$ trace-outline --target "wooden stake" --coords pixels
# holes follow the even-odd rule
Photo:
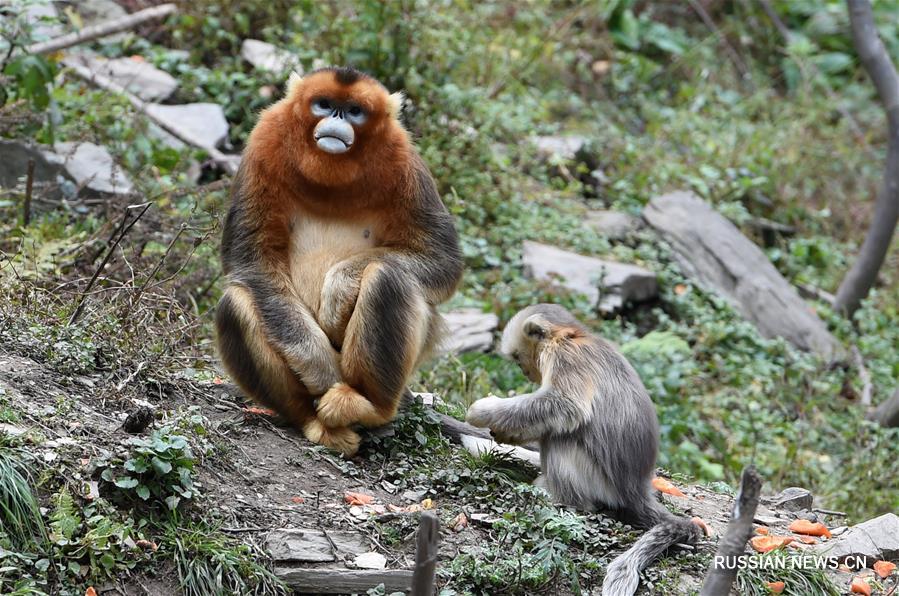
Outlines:
[[[35,159],[29,159],[27,165],[26,187],[25,192],[23,210],[23,225],[27,227],[30,223],[31,217],[31,206],[35,168]]]
[[[411,596],[433,596],[434,592],[436,565],[438,553],[437,549],[439,537],[439,520],[433,512],[422,512],[417,537],[417,543],[415,567],[413,572]]]

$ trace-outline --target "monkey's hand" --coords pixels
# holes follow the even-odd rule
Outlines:
[[[332,344],[338,348],[342,346],[346,327],[355,308],[360,288],[361,274],[357,265],[351,261],[344,261],[333,266],[326,274],[322,288],[318,319],[320,326],[325,332]]]
[[[495,415],[503,406],[503,399],[495,396],[490,396],[478,400],[471,405],[468,410],[466,416],[466,421],[474,426],[492,428],[495,420]]]

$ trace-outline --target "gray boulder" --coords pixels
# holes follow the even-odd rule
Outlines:
[[[493,333],[498,326],[499,321],[497,315],[490,313],[484,313],[477,309],[461,309],[442,315],[448,327],[448,333],[441,347],[445,353],[460,353],[474,351],[485,351],[492,347],[493,341]]]
[[[848,557],[857,557],[864,558],[868,566],[877,560],[899,560],[899,515],[888,513],[878,517],[853,526],[835,538],[814,546],[810,549],[816,554],[827,557],[835,557],[843,561]]]
[[[228,137],[228,124],[221,106],[211,103],[194,103],[178,105],[164,105],[156,103],[152,103],[147,105],[147,112],[153,116],[159,118],[167,124],[190,135],[200,146],[209,147],[217,147]]]
[[[338,556],[358,555],[368,552],[370,549],[364,536],[350,532],[334,531],[328,531],[326,536],[325,531],[313,529],[274,529],[266,536],[264,547],[273,560],[279,562],[289,561],[306,562],[328,562],[335,561]]]
[[[292,71],[302,74],[302,67],[295,55],[274,45],[260,40],[250,39],[244,39],[241,48],[241,57],[259,71],[275,74],[283,74]]]
[[[178,87],[178,81],[166,72],[157,68],[148,62],[129,58],[106,59],[101,57],[82,54],[72,57],[94,72],[110,79],[145,101],[162,101],[171,96]]]
[[[670,243],[677,259],[685,271],[700,284],[726,298],[767,337],[782,337],[800,349],[813,351],[828,359],[837,359],[843,354],[840,344],[829,332],[823,322],[770,262],[762,250],[742,234],[737,227],[697,196],[689,192],[674,192],[653,199],[644,209],[643,218]]]
[[[799,487],[788,487],[770,499],[771,505],[776,508],[791,511],[811,510],[814,499],[814,495],[806,489]]]
[[[638,266],[590,257],[531,241],[525,241],[523,245],[523,261],[526,273],[536,279],[553,281],[572,291],[584,294],[604,313],[614,312],[628,302],[638,302],[653,298],[659,293],[655,274]]]
[[[129,177],[116,163],[106,148],[89,142],[60,142],[53,145],[53,152],[47,151],[43,154],[49,162],[62,166],[68,175],[80,187],[94,193],[100,193],[116,195],[130,194],[134,188]]]
[[[43,148],[20,141],[0,139],[0,188],[7,189],[13,189],[22,182],[27,174],[28,160],[33,159],[35,163],[35,172],[34,176],[35,186],[34,195],[51,200],[59,200],[61,196],[59,183],[66,180],[65,169],[54,159],[48,159],[46,152]]]

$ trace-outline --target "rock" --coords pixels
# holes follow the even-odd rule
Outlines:
[[[530,141],[536,149],[539,157],[549,161],[556,161],[560,160],[567,161],[573,160],[586,146],[588,142],[587,137],[571,134],[573,135],[559,135],[537,136],[531,137]]]
[[[484,313],[477,309],[462,309],[444,314],[443,317],[447,324],[448,330],[447,336],[442,345],[443,351],[449,353],[460,353],[474,351],[486,351],[492,347],[493,341],[493,333],[499,325],[499,318],[493,313]]]
[[[374,569],[381,570],[386,568],[387,560],[385,556],[376,552],[368,552],[356,556],[353,562],[354,566],[360,569]]]
[[[128,13],[118,3],[112,0],[79,0],[75,5],[78,13],[82,17],[85,26],[95,24],[104,21],[119,18],[124,16]]]
[[[52,38],[57,37],[65,33],[65,29],[60,22],[58,14],[55,7],[51,2],[41,4],[26,4],[24,9],[25,15],[25,20],[31,28],[31,35],[34,41],[45,41]]]
[[[783,278],[759,247],[746,237],[730,222],[697,196],[688,192],[674,192],[653,199],[644,210],[643,218],[670,243],[677,259],[686,272],[700,284],[726,298],[748,319],[756,324],[761,334],[767,337],[782,337],[800,349],[813,351],[828,359],[838,359],[843,352],[837,340],[830,334],[825,325],[787,280]]]
[[[291,70],[302,75],[302,67],[296,57],[288,51],[266,42],[253,39],[244,39],[241,48],[241,57],[258,70],[274,74],[284,74]]]
[[[812,493],[806,489],[799,487],[788,487],[775,496],[770,499],[772,506],[789,511],[810,510],[813,504],[814,497]]]
[[[26,430],[11,424],[5,423],[0,423],[0,435],[5,435],[9,437],[17,437],[25,434]]]
[[[817,554],[828,557],[835,557],[841,560],[851,557],[865,557],[867,567],[877,560],[894,560],[899,559],[899,516],[893,513],[888,513],[851,527],[839,536],[815,546],[811,549]]]
[[[32,158],[35,162],[35,173],[34,178],[35,184],[34,195],[55,201],[60,199],[62,195],[59,186],[60,182],[67,180],[65,170],[57,160],[48,158],[46,150],[38,146],[20,141],[0,139],[0,188],[9,189],[16,188],[21,178],[21,187],[24,192],[24,180],[27,173],[28,160]]]
[[[407,592],[411,589],[413,572],[409,570],[351,570],[339,568],[274,567],[273,573],[296,592],[304,594],[365,594],[372,588],[382,584],[385,590]]]
[[[523,245],[523,261],[527,274],[540,280],[557,280],[563,287],[586,295],[603,312],[614,312],[628,302],[638,302],[655,297],[659,293],[655,274],[638,266],[599,259],[582,255],[532,241],[525,241]]]
[[[306,562],[329,562],[337,560],[338,555],[357,555],[368,552],[370,548],[363,536],[350,532],[328,531],[327,537],[323,531],[310,529],[277,529],[270,532],[265,538],[264,547],[273,560],[279,562],[289,561]]]
[[[612,240],[619,240],[624,238],[635,231],[640,228],[642,224],[639,218],[633,216],[625,213],[613,211],[594,210],[587,213],[586,224],[593,229],[599,234]]]
[[[94,72],[112,80],[145,101],[162,101],[171,96],[178,87],[178,81],[166,72],[145,61],[132,58],[107,59],[97,56],[81,54],[73,58]]]
[[[228,124],[221,106],[211,103],[194,103],[178,105],[164,105],[156,103],[152,103],[147,105],[147,112],[155,117],[178,129],[183,130],[207,147],[216,147],[226,139],[228,134]]]
[[[133,186],[128,176],[115,162],[106,148],[89,142],[58,142],[53,147],[53,152],[45,152],[45,157],[50,161],[63,166],[70,177],[81,187],[95,193],[102,193],[116,195],[124,195],[132,192]]]

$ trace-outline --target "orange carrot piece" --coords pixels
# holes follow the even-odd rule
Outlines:
[[[860,577],[855,577],[852,581],[850,587],[851,594],[852,593],[862,594],[866,596],[871,596],[872,591],[869,583]]]
[[[757,536],[751,539],[750,544],[757,552],[766,553],[789,544],[794,540],[794,538],[785,536],[772,536]]]
[[[658,491],[672,496],[681,497],[685,497],[686,495],[667,479],[659,477],[655,477],[652,481],[652,486]]]
[[[874,563],[873,567],[875,571],[881,579],[886,579],[890,575],[897,569],[897,564],[887,561],[880,560]]]
[[[785,582],[781,581],[775,581],[773,582],[767,582],[766,586],[772,593],[779,594],[783,592],[785,588]]]

